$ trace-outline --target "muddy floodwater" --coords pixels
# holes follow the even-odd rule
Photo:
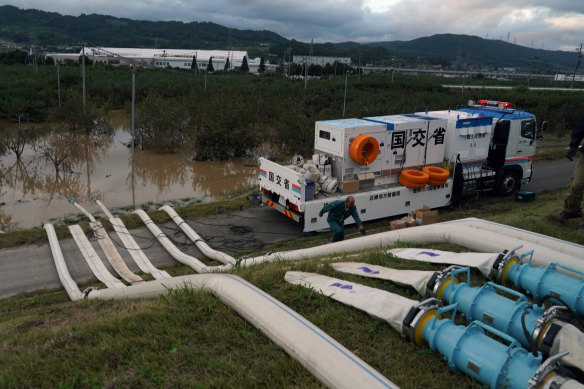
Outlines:
[[[191,161],[192,154],[187,150],[176,154],[160,155],[135,149],[134,178],[132,186],[131,149],[126,146],[132,137],[126,126],[118,125],[114,134],[89,137],[79,136],[75,138],[76,150],[72,151],[76,156],[70,166],[57,172],[53,163],[45,158],[38,148],[26,147],[19,161],[11,151],[0,158],[0,230],[5,231],[41,226],[47,222],[56,222],[79,214],[78,210],[67,201],[73,198],[93,213],[100,209],[90,200],[96,195],[109,209],[122,208],[132,209],[136,206],[150,202],[161,203],[177,200],[184,202],[211,201],[219,195],[257,185],[257,171],[255,159],[238,159],[216,162]]]

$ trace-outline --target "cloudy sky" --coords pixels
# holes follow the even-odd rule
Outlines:
[[[94,13],[141,20],[209,21],[237,29],[271,30],[285,37],[307,42],[312,38],[318,43],[351,41],[364,42],[398,40],[408,40],[440,33],[468,34],[490,39],[500,39],[530,47],[559,50],[574,51],[584,39],[584,1],[580,0],[356,0],[126,0],[49,0],[0,0],[0,4],[11,5],[26,9],[33,8],[75,16]]]

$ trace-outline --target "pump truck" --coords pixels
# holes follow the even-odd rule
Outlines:
[[[502,196],[510,196],[532,177],[536,143],[548,123],[543,122],[538,130],[535,116],[528,112],[513,108],[509,102],[481,100],[476,103],[471,100],[465,108],[456,110],[428,111],[409,114],[319,121],[315,123],[314,155],[310,163],[285,166],[264,158],[259,158],[259,185],[263,202],[297,222],[302,223],[305,233],[327,228],[326,217],[320,217],[319,212],[325,204],[350,194],[354,197],[361,221],[368,221],[408,213],[425,205],[435,209],[454,204],[463,196],[482,191],[493,191]],[[351,216],[344,224],[355,223]]]

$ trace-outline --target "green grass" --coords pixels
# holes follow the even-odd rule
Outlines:
[[[559,136],[555,134],[545,134],[543,140],[537,141],[537,147],[535,157],[536,162],[548,160],[556,160],[560,159],[565,158],[566,153],[570,140],[570,135],[565,135]]]
[[[308,371],[232,310],[208,293],[185,289],[174,291],[168,296],[150,300],[90,301],[70,302],[63,290],[18,295],[0,301],[0,387],[11,388],[31,387],[80,388],[108,387],[322,387]],[[328,264],[343,258],[328,257],[292,262],[272,262],[233,271],[301,314],[402,388],[483,387],[468,377],[452,373],[440,355],[405,341],[386,323],[372,318],[360,311],[325,297],[309,289],[288,284],[284,280],[285,271],[292,270],[314,272],[349,280],[386,290],[416,300],[420,298],[414,290],[384,281],[337,273]],[[478,217],[584,244],[584,233],[577,230],[580,222],[561,222],[550,216],[561,207],[564,191],[538,193],[535,202],[519,203],[511,199],[457,211],[440,211],[440,221],[466,217]],[[357,260],[401,269],[436,270],[439,266],[397,259],[373,249],[358,254]],[[280,243],[266,248],[271,251],[312,246],[328,242],[329,233]],[[388,220],[366,223],[369,234],[388,230]],[[181,264],[165,268],[172,275],[192,274],[193,270]],[[426,247],[459,251],[465,249],[449,244],[433,244]],[[475,270],[472,274],[473,283],[480,284],[486,280]],[[194,207],[184,212],[193,215],[206,212]],[[355,228],[348,228],[347,238],[356,237],[358,233]],[[398,242],[398,247],[408,247],[406,243]]]

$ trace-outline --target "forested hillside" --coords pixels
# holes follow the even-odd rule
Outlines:
[[[350,57],[354,64],[386,66],[414,67],[439,65],[443,67],[492,69],[506,67],[514,67],[526,71],[554,73],[559,72],[569,73],[573,71],[577,58],[575,52],[555,51],[529,48],[500,40],[488,40],[476,36],[443,34],[406,41],[379,42],[368,44],[361,44],[354,42],[332,43],[310,43],[287,39],[271,31],[256,31],[225,27],[211,22],[141,21],[96,14],[75,16],[70,16],[30,9],[26,10],[11,6],[0,6],[0,40],[13,42],[26,48],[35,45],[46,48],[79,50],[80,45],[120,47],[222,49],[247,50],[251,57],[264,57],[274,63],[292,60],[293,55],[304,55]]]

